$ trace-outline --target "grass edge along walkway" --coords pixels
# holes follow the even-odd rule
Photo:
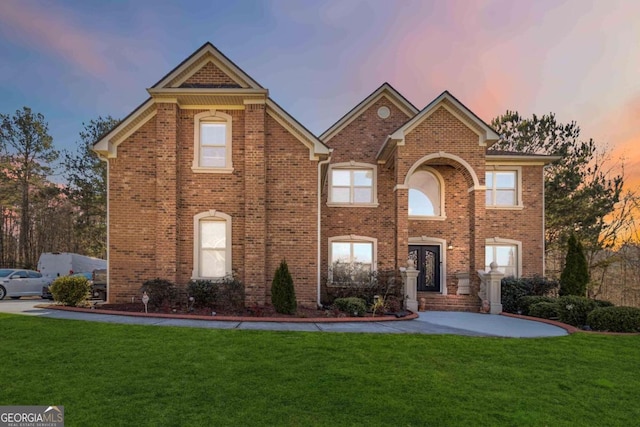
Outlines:
[[[108,324],[0,314],[2,337],[0,348],[0,405],[64,405],[66,426],[153,425],[512,425],[633,425],[640,417],[637,397],[640,393],[640,337],[578,334],[559,338],[527,339],[477,338],[457,336],[357,334],[219,330]]]

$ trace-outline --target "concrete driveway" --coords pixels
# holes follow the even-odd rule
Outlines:
[[[401,321],[369,322],[334,322],[330,323],[316,322],[305,323],[283,322],[265,322],[255,321],[247,322],[179,319],[129,316],[62,311],[35,307],[39,304],[47,304],[51,301],[36,298],[15,300],[8,299],[0,301],[0,312],[63,319],[105,322],[109,323],[191,327],[222,329],[335,332],[364,333],[407,333],[430,334],[449,334],[471,336],[524,338],[553,337],[569,335],[565,329],[552,325],[540,322],[498,315],[458,312],[420,312],[418,319]]]

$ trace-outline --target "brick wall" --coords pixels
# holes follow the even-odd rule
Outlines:
[[[132,297],[140,298],[139,289],[145,279],[157,277],[156,264],[156,226],[157,216],[156,193],[156,131],[155,120],[154,118],[118,147],[118,157],[109,161],[109,302],[123,302],[130,301]]]
[[[298,304],[315,308],[317,301],[317,162],[309,160],[309,149],[305,146],[271,117],[267,116],[266,124],[267,132],[267,159],[266,166],[267,198],[266,211],[267,217],[266,260],[266,286],[268,295],[275,271],[282,260],[286,259],[294,283]]]
[[[378,239],[377,248],[378,269],[394,269],[396,252],[396,213],[393,170],[378,164],[377,171],[377,187],[378,207],[330,207],[326,205],[328,194],[328,178],[322,193],[322,227],[321,248],[323,272],[324,277],[329,267],[328,252],[328,241],[330,237],[354,234]],[[377,165],[376,155],[386,137],[408,120],[407,116],[385,97],[382,97],[331,139],[327,142],[328,146],[334,149],[331,160],[331,164],[348,162],[352,161]],[[376,113],[381,106],[387,106],[391,113],[387,119],[381,119]]]

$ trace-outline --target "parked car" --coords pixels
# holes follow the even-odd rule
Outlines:
[[[78,272],[80,273],[75,273],[70,275],[70,277],[82,277],[86,278],[91,286],[93,286],[93,277],[93,273],[87,272]],[[53,299],[53,295],[51,294],[50,287],[51,283],[41,288],[43,289],[42,290],[41,295],[43,299]],[[93,287],[92,288],[92,295],[93,293]],[[97,296],[99,295],[94,295]]]
[[[51,282],[49,278],[43,277],[42,274],[36,271],[21,269],[0,269],[0,301],[7,296],[13,299],[17,299],[23,296],[40,296],[42,291],[43,286],[48,286]]]

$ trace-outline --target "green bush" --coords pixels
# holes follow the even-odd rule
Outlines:
[[[276,312],[284,314],[295,314],[297,306],[294,286],[292,278],[285,260],[282,260],[280,265],[275,273],[271,289],[271,297],[272,303]]]
[[[550,302],[546,301],[540,301],[529,306],[529,316],[540,318],[549,319],[558,319],[559,315],[558,313],[559,307],[557,301]]]
[[[615,306],[614,305],[614,304],[609,301],[603,300],[594,300],[598,308],[611,307]]]
[[[368,305],[373,305],[376,296],[383,296],[386,301],[394,301],[394,306],[396,306],[395,301],[400,301],[400,310],[402,306],[402,281],[396,270],[378,270],[371,272],[367,272],[367,280],[356,281],[352,281],[348,283],[342,283],[326,279],[326,285],[323,290],[324,294],[322,298],[323,305],[330,307],[337,298],[342,298],[355,297],[364,299]]]
[[[85,277],[73,276],[65,276],[63,277],[59,277],[54,281],[50,287],[50,290],[54,300],[68,306],[75,306],[89,298],[91,290],[90,284]]]
[[[234,277],[230,275],[223,279],[214,281],[210,280],[197,280],[189,282],[187,287],[188,295],[194,298],[194,307],[205,308],[214,308],[219,310],[240,311],[244,308],[244,287],[242,283]]]
[[[547,294],[558,286],[557,282],[545,279],[539,276],[535,276],[530,278],[521,278],[507,277],[502,279],[501,284],[501,299],[503,307],[503,311],[511,313],[519,313],[521,309],[518,304],[519,299],[526,296],[541,296]]]
[[[189,297],[194,297],[194,307],[204,308],[205,307],[212,308],[216,301],[216,295],[217,291],[215,283],[209,280],[193,280],[188,283],[187,290]]]
[[[569,237],[568,244],[568,248],[565,262],[565,266],[561,274],[559,294],[562,296],[572,295],[579,296],[585,296],[587,285],[589,281],[589,274],[588,265],[581,242],[573,234]]]
[[[338,298],[334,301],[334,305],[337,309],[346,313],[351,316],[358,317],[363,317],[366,312],[366,303],[364,299],[355,297],[348,297],[346,298]]]
[[[587,323],[593,330],[615,332],[640,332],[640,308],[632,307],[616,307],[611,306],[607,307],[595,308],[587,317]]]
[[[545,296],[529,295],[519,298],[517,304],[519,312],[524,315],[530,315],[530,307],[533,305],[541,302],[554,303],[556,302],[556,299],[551,297]]]
[[[582,327],[587,325],[587,317],[589,313],[598,307],[595,301],[585,297],[575,296],[570,295],[561,297],[558,300],[558,312],[560,321],[577,327]]]
[[[177,302],[178,292],[175,284],[165,279],[157,278],[145,281],[141,288],[141,293],[146,292],[149,298],[148,306],[154,308],[169,307],[173,305]]]

